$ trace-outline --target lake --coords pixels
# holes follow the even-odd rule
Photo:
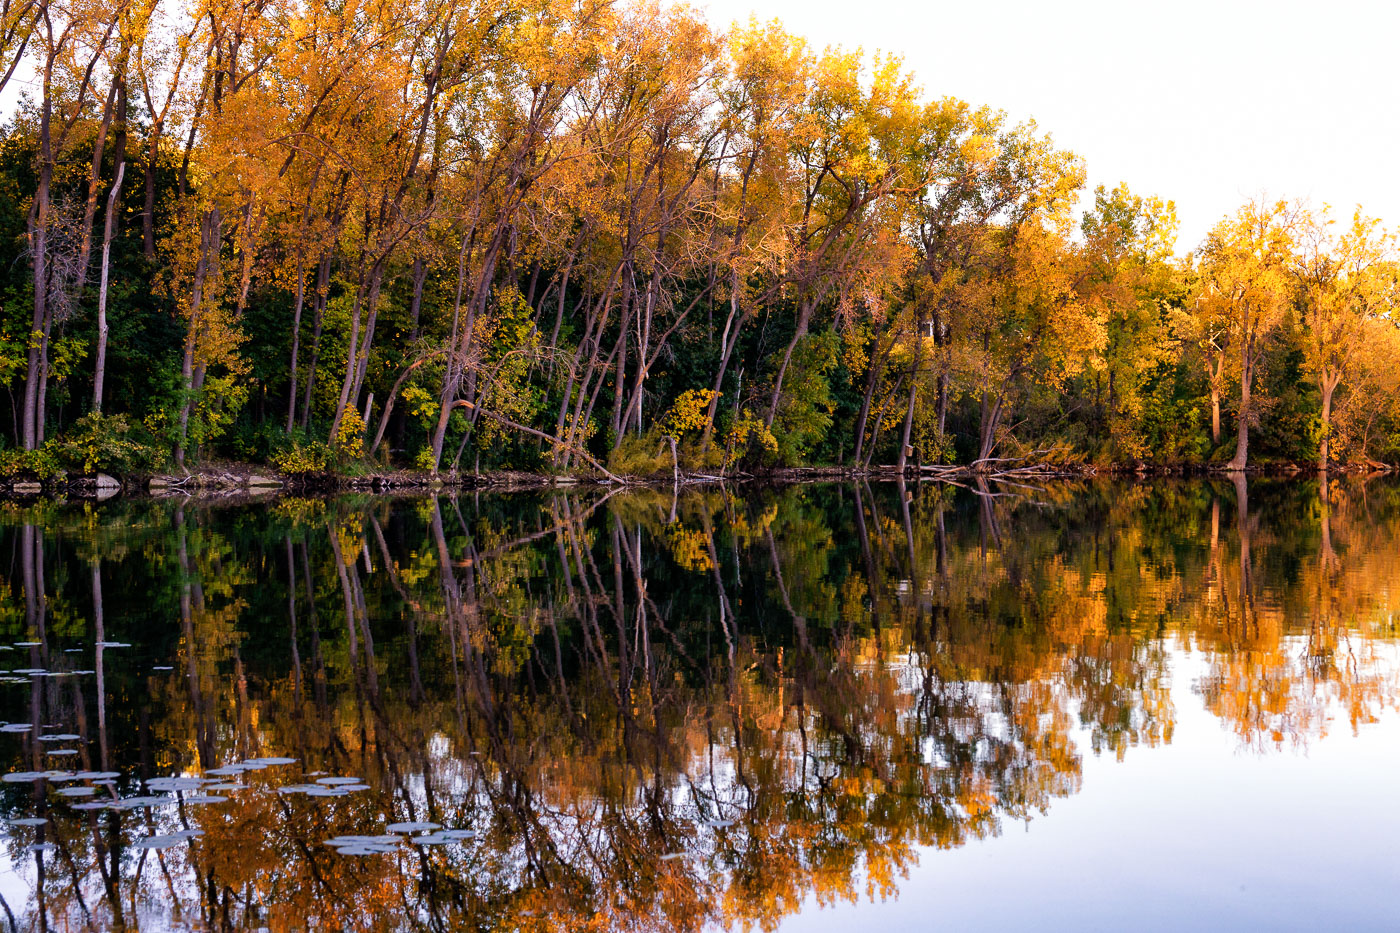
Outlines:
[[[814,484],[781,488],[585,489],[425,498],[353,496],[223,504],[173,500],[0,504],[0,761],[2,930],[598,930],[1395,929],[1400,879],[1400,484],[1390,479],[1076,482],[977,489],[928,483]]]

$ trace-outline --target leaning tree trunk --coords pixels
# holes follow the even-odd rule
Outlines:
[[[1003,405],[1000,396],[993,398],[991,393],[984,393],[982,400],[982,415],[980,429],[978,461],[984,461],[991,457],[996,443],[996,431],[998,427]]]
[[[701,452],[707,453],[711,445],[714,427],[725,378],[733,351],[738,342],[739,332],[742,328],[742,323],[737,271],[732,277],[729,313],[721,336],[721,356],[712,387],[712,395],[706,410],[701,440]]]
[[[94,375],[94,411],[100,414],[102,410],[105,378],[105,368],[109,328],[107,318],[107,306],[111,243],[114,237],[121,189],[125,171],[125,164],[122,151],[118,150],[115,180],[108,198],[104,220],[103,240],[100,269],[97,320],[98,331]]]
[[[771,428],[776,418],[786,372],[790,364],[792,356],[798,343],[807,333],[812,313],[813,303],[805,300],[801,305],[797,325],[794,334],[786,348],[776,376],[769,411],[765,422],[767,427]]]

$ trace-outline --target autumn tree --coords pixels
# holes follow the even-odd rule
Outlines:
[[[1371,323],[1387,316],[1396,306],[1397,292],[1394,236],[1380,228],[1379,221],[1355,212],[1349,226],[1339,234],[1333,229],[1335,223],[1325,208],[1321,212],[1303,211],[1298,220],[1298,243],[1295,265],[1306,329],[1308,363],[1317,378],[1321,399],[1321,434],[1318,463],[1320,470],[1327,471],[1332,452],[1332,418],[1334,395],[1356,368],[1366,342],[1376,337]]]
[[[1229,322],[1230,339],[1236,346],[1240,395],[1236,451],[1227,468],[1233,471],[1243,471],[1248,463],[1249,431],[1253,414],[1252,397],[1256,369],[1265,347],[1265,342],[1287,313],[1293,292],[1289,269],[1298,220],[1298,207],[1284,201],[1266,202],[1261,199],[1251,201],[1210,230],[1197,256],[1201,279],[1201,303],[1211,315]]]

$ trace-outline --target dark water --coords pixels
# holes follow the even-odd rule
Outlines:
[[[777,490],[526,494],[432,499],[292,499],[231,507],[163,502],[0,506],[0,644],[0,790],[5,826],[0,891],[16,929],[471,930],[1377,928],[1400,926],[1400,649],[1400,484],[1344,480],[1324,494],[1317,481],[1066,485],[990,497],[945,485],[818,485]]]

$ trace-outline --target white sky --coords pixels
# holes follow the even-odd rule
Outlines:
[[[1059,143],[1086,158],[1091,186],[1124,181],[1139,194],[1156,194],[1176,201],[1181,223],[1178,253],[1192,249],[1215,221],[1253,194],[1305,199],[1347,215],[1356,203],[1391,226],[1400,225],[1400,70],[1396,67],[1400,28],[1400,4],[1351,0],[1327,3],[1180,0],[1172,5],[1116,0],[991,0],[925,3],[894,0],[694,0],[718,26],[753,14],[763,20],[776,18],[818,47],[834,44],[900,54],[929,97],[953,96],[1005,110],[1015,119],[1032,118]]]

